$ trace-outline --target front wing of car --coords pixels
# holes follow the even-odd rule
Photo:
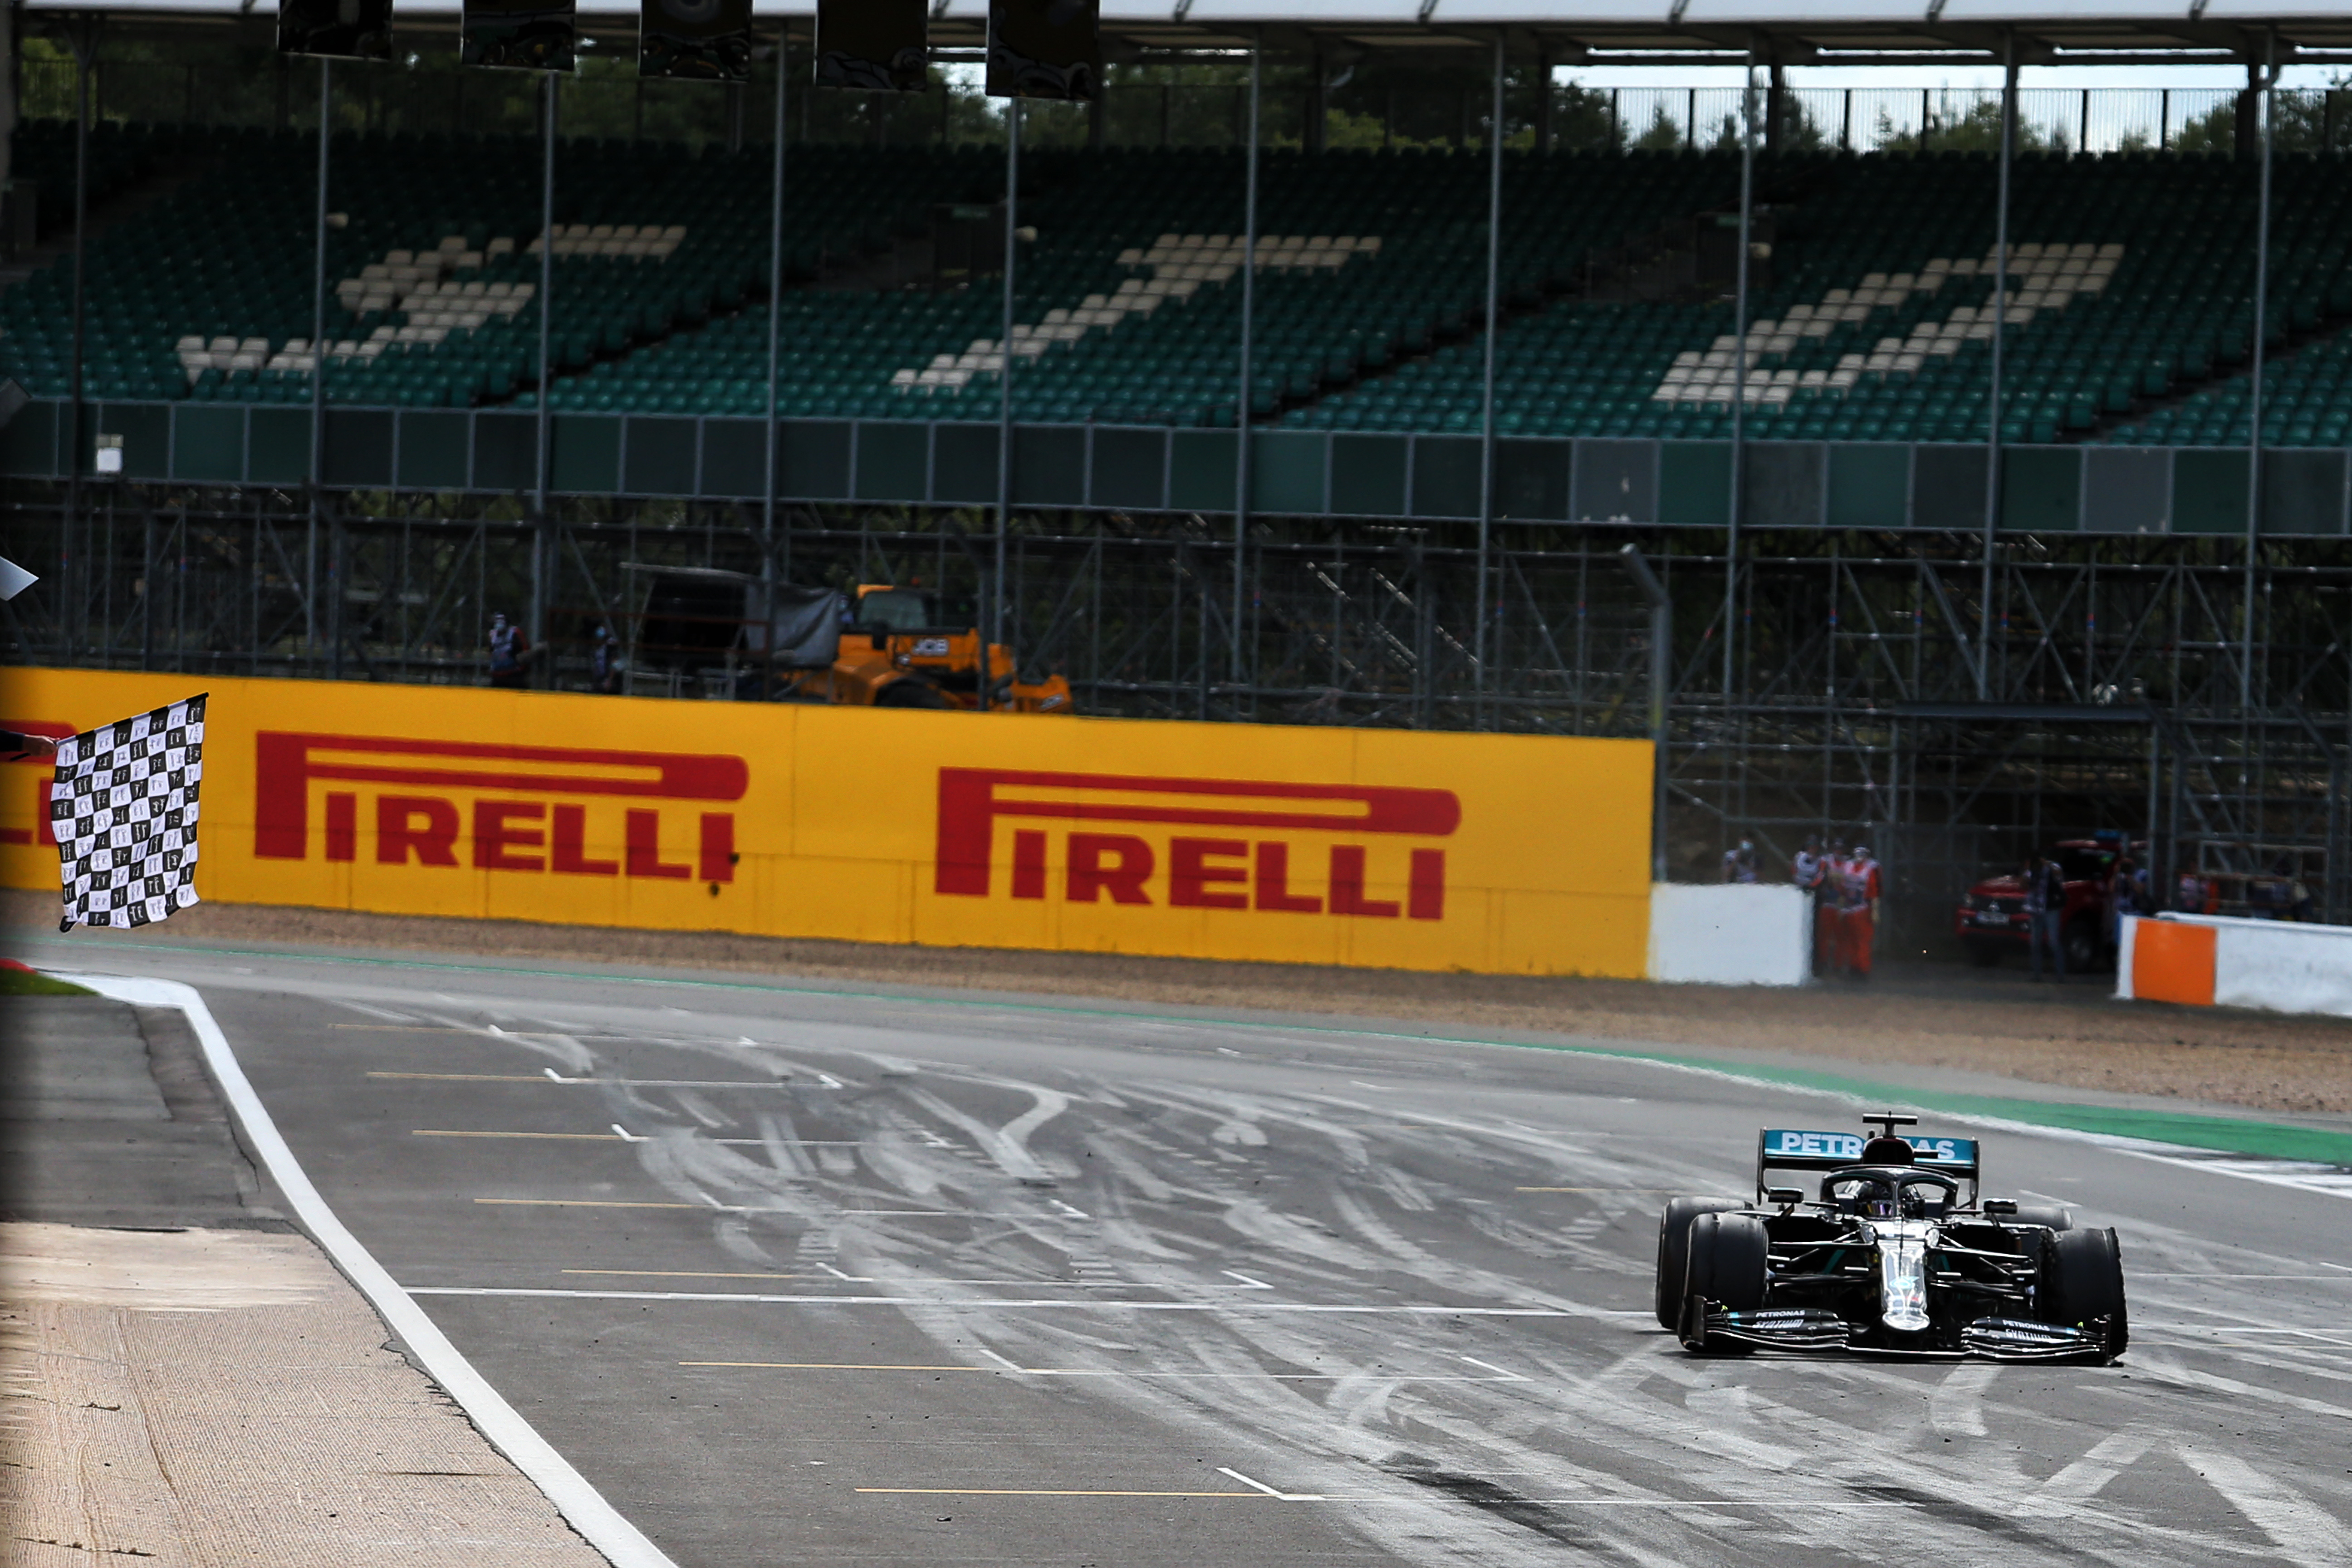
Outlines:
[[[1998,1361],[2052,1361],[2103,1358],[2110,1338],[2105,1319],[2077,1326],[1993,1316],[1978,1318],[1959,1330],[1959,1349],[1897,1347],[1880,1342],[1868,1325],[1853,1324],[1834,1311],[1818,1308],[1769,1308],[1741,1311],[1706,1302],[1703,1342],[1720,1341],[1752,1347],[1801,1352],[1846,1351],[1871,1355],[1948,1360],[1976,1357]]]

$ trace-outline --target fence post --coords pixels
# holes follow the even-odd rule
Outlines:
[[[2261,159],[2255,253],[2254,319],[2250,373],[2250,429],[2246,532],[2246,552],[2240,707],[2250,711],[2252,695],[2262,495],[2263,390],[2267,326],[2268,239],[2271,217],[2277,55],[2275,26],[2268,34],[2261,91],[2259,132]]]
[[[1257,269],[1259,170],[1259,141],[1263,47],[1262,37],[1253,37],[1248,90],[1247,142],[1245,152],[1245,202],[1240,354],[1240,384],[1236,423],[1236,461],[1230,662],[1236,710],[1244,710],[1241,689],[1244,680],[1243,627],[1245,596],[1244,566],[1252,477],[1251,419],[1254,407],[1255,281]],[[1204,670],[1208,655],[1204,645],[1202,655]]]
[[[1993,292],[1994,319],[1990,367],[1985,511],[1983,524],[1979,651],[1975,677],[1978,700],[1989,700],[1994,566],[2000,485],[2002,367],[2008,289],[2010,188],[2014,131],[2017,69],[2012,32],[2005,37],[1999,161],[1995,287]]]
[[[84,452],[85,290],[88,149],[94,56],[98,46],[96,18],[83,17],[70,21],[68,34],[76,61],[77,81],[72,258],[70,397],[68,423],[68,481],[64,559],[71,563],[73,531],[81,524],[81,477],[87,461]],[[68,640],[77,620],[86,625],[90,551],[86,550],[79,575],[79,608],[69,601],[60,618]],[[76,575],[69,570],[60,574],[71,584]]]
[[[1749,355],[1748,344],[1749,284],[1755,140],[1755,59],[1752,48],[1744,58],[1740,126],[1740,186],[1735,305],[1735,393],[1731,408],[1730,493],[1728,497],[1723,651],[1723,700],[1727,724],[1730,724],[1736,688],[1738,630],[1738,543],[1744,508],[1745,417]]]
[[[554,540],[549,497],[552,467],[551,388],[554,179],[560,110],[560,75],[551,70],[541,75],[544,113],[541,193],[541,266],[537,301],[540,310],[535,420],[536,447],[529,635],[545,669],[552,672],[552,656],[545,651]]]
[[[1006,99],[1006,153],[1003,264],[1003,273],[1002,336],[999,347],[1000,391],[996,527],[993,547],[993,566],[984,622],[988,630],[982,656],[979,698],[982,712],[992,709],[993,648],[1008,637],[1005,626],[1007,552],[1013,489],[1013,330],[1016,307],[1017,228],[1020,136],[1024,100],[1016,96]]]
[[[774,89],[770,237],[771,246],[766,353],[766,381],[761,576],[766,588],[769,650],[772,658],[775,590],[778,575],[776,547],[776,501],[781,478],[778,392],[780,370],[782,292],[784,275],[783,239],[783,205],[786,173],[786,141],[788,105],[790,23],[780,22],[776,52],[777,76]]]
[[[1496,460],[1495,389],[1500,299],[1499,258],[1501,230],[1507,34],[1498,29],[1494,45],[1491,121],[1488,128],[1489,157],[1489,195],[1485,333],[1482,378],[1481,468],[1473,666],[1474,682],[1474,728],[1487,727],[1487,689],[1490,557]]]
[[[1549,155],[1552,149],[1553,129],[1553,91],[1550,58],[1548,49],[1538,49],[1535,77],[1536,99],[1535,151],[1539,157]]]
[[[322,56],[319,61],[319,148],[315,200],[314,297],[310,404],[310,443],[309,521],[311,554],[315,557],[316,542],[323,505],[327,352],[325,338],[331,132],[331,59]],[[340,677],[341,645],[339,637],[331,657],[331,673]]]

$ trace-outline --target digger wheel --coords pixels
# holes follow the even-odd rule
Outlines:
[[[953,706],[945,693],[929,680],[905,676],[884,686],[875,698],[873,705],[881,708],[946,710]]]

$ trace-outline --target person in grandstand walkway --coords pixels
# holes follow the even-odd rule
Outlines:
[[[1881,879],[1879,867],[1865,845],[1857,844],[1841,868],[1841,904],[1840,931],[1843,944],[1845,968],[1857,978],[1866,980],[1871,976],[1876,928],[1881,900]]]
[[[0,730],[0,762],[43,761],[54,758],[57,751],[57,741],[48,737]]]
[[[1858,981],[1870,979],[1870,958],[1879,943],[1879,862],[1871,859],[1868,844],[1857,844],[1839,871],[1839,936],[1846,946],[1846,972]]]
[[[1825,865],[1819,835],[1807,835],[1802,846],[1791,861],[1792,883],[1805,894],[1811,907],[1812,924],[1817,939],[1822,927],[1822,892],[1825,879]],[[1816,973],[1821,968],[1818,947],[1812,963]]]
[[[1725,853],[1722,865],[1722,880],[1726,883],[1752,884],[1758,882],[1757,858],[1752,839],[1744,837],[1737,847]]]
[[[2129,856],[2123,856],[2115,865],[2107,883],[2105,942],[2111,952],[2119,947],[2121,926],[2124,919],[2140,912],[2137,902],[2138,877],[2135,863]]]
[[[1842,877],[1845,853],[1843,841],[1832,837],[1820,860],[1815,900],[1814,957],[1816,972],[1824,975],[1833,973],[1842,967],[1844,952],[1843,938]]]
[[[2054,983],[2064,983],[2063,921],[2066,895],[2063,869],[2055,861],[2045,857],[2029,857],[2022,869],[2032,963],[2032,978],[2038,983],[2042,977],[2042,956],[2048,951]]]
[[[591,663],[591,689],[601,694],[615,694],[620,690],[621,676],[620,651],[617,641],[609,627],[600,625],[594,632]]]
[[[526,664],[531,654],[530,644],[520,628],[510,624],[503,614],[494,614],[488,636],[488,675],[490,686],[520,689],[527,684]]]

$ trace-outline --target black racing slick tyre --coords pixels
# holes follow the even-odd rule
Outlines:
[[[2054,1232],[2067,1232],[2073,1229],[2071,1210],[2060,1205],[2019,1205],[2012,1221],[2018,1225],[2043,1226]]]
[[[2112,1229],[2067,1230],[2050,1237],[2040,1270],[2040,1300],[2043,1320],[2084,1328],[2102,1320],[2106,1324],[2102,1356],[2110,1360],[2123,1352],[2128,1344],[2127,1311],[2118,1242]]]
[[[944,692],[929,681],[913,678],[902,678],[892,681],[876,694],[873,705],[878,708],[943,710],[951,708],[952,704]]]
[[[1751,1214],[1712,1212],[1696,1216],[1689,1228],[1687,1273],[1679,1331],[1686,1349],[1716,1354],[1748,1354],[1753,1347],[1741,1342],[1709,1341],[1705,1331],[1705,1307],[1710,1300],[1737,1312],[1760,1309],[1766,1294],[1769,1238],[1762,1220]]]
[[[1735,1211],[1743,1205],[1734,1201],[1690,1196],[1671,1198],[1663,1210],[1659,1229],[1654,1296],[1655,1312],[1660,1327],[1673,1332],[1679,1328],[1687,1271],[1687,1241],[1691,1224],[1699,1215]]]

